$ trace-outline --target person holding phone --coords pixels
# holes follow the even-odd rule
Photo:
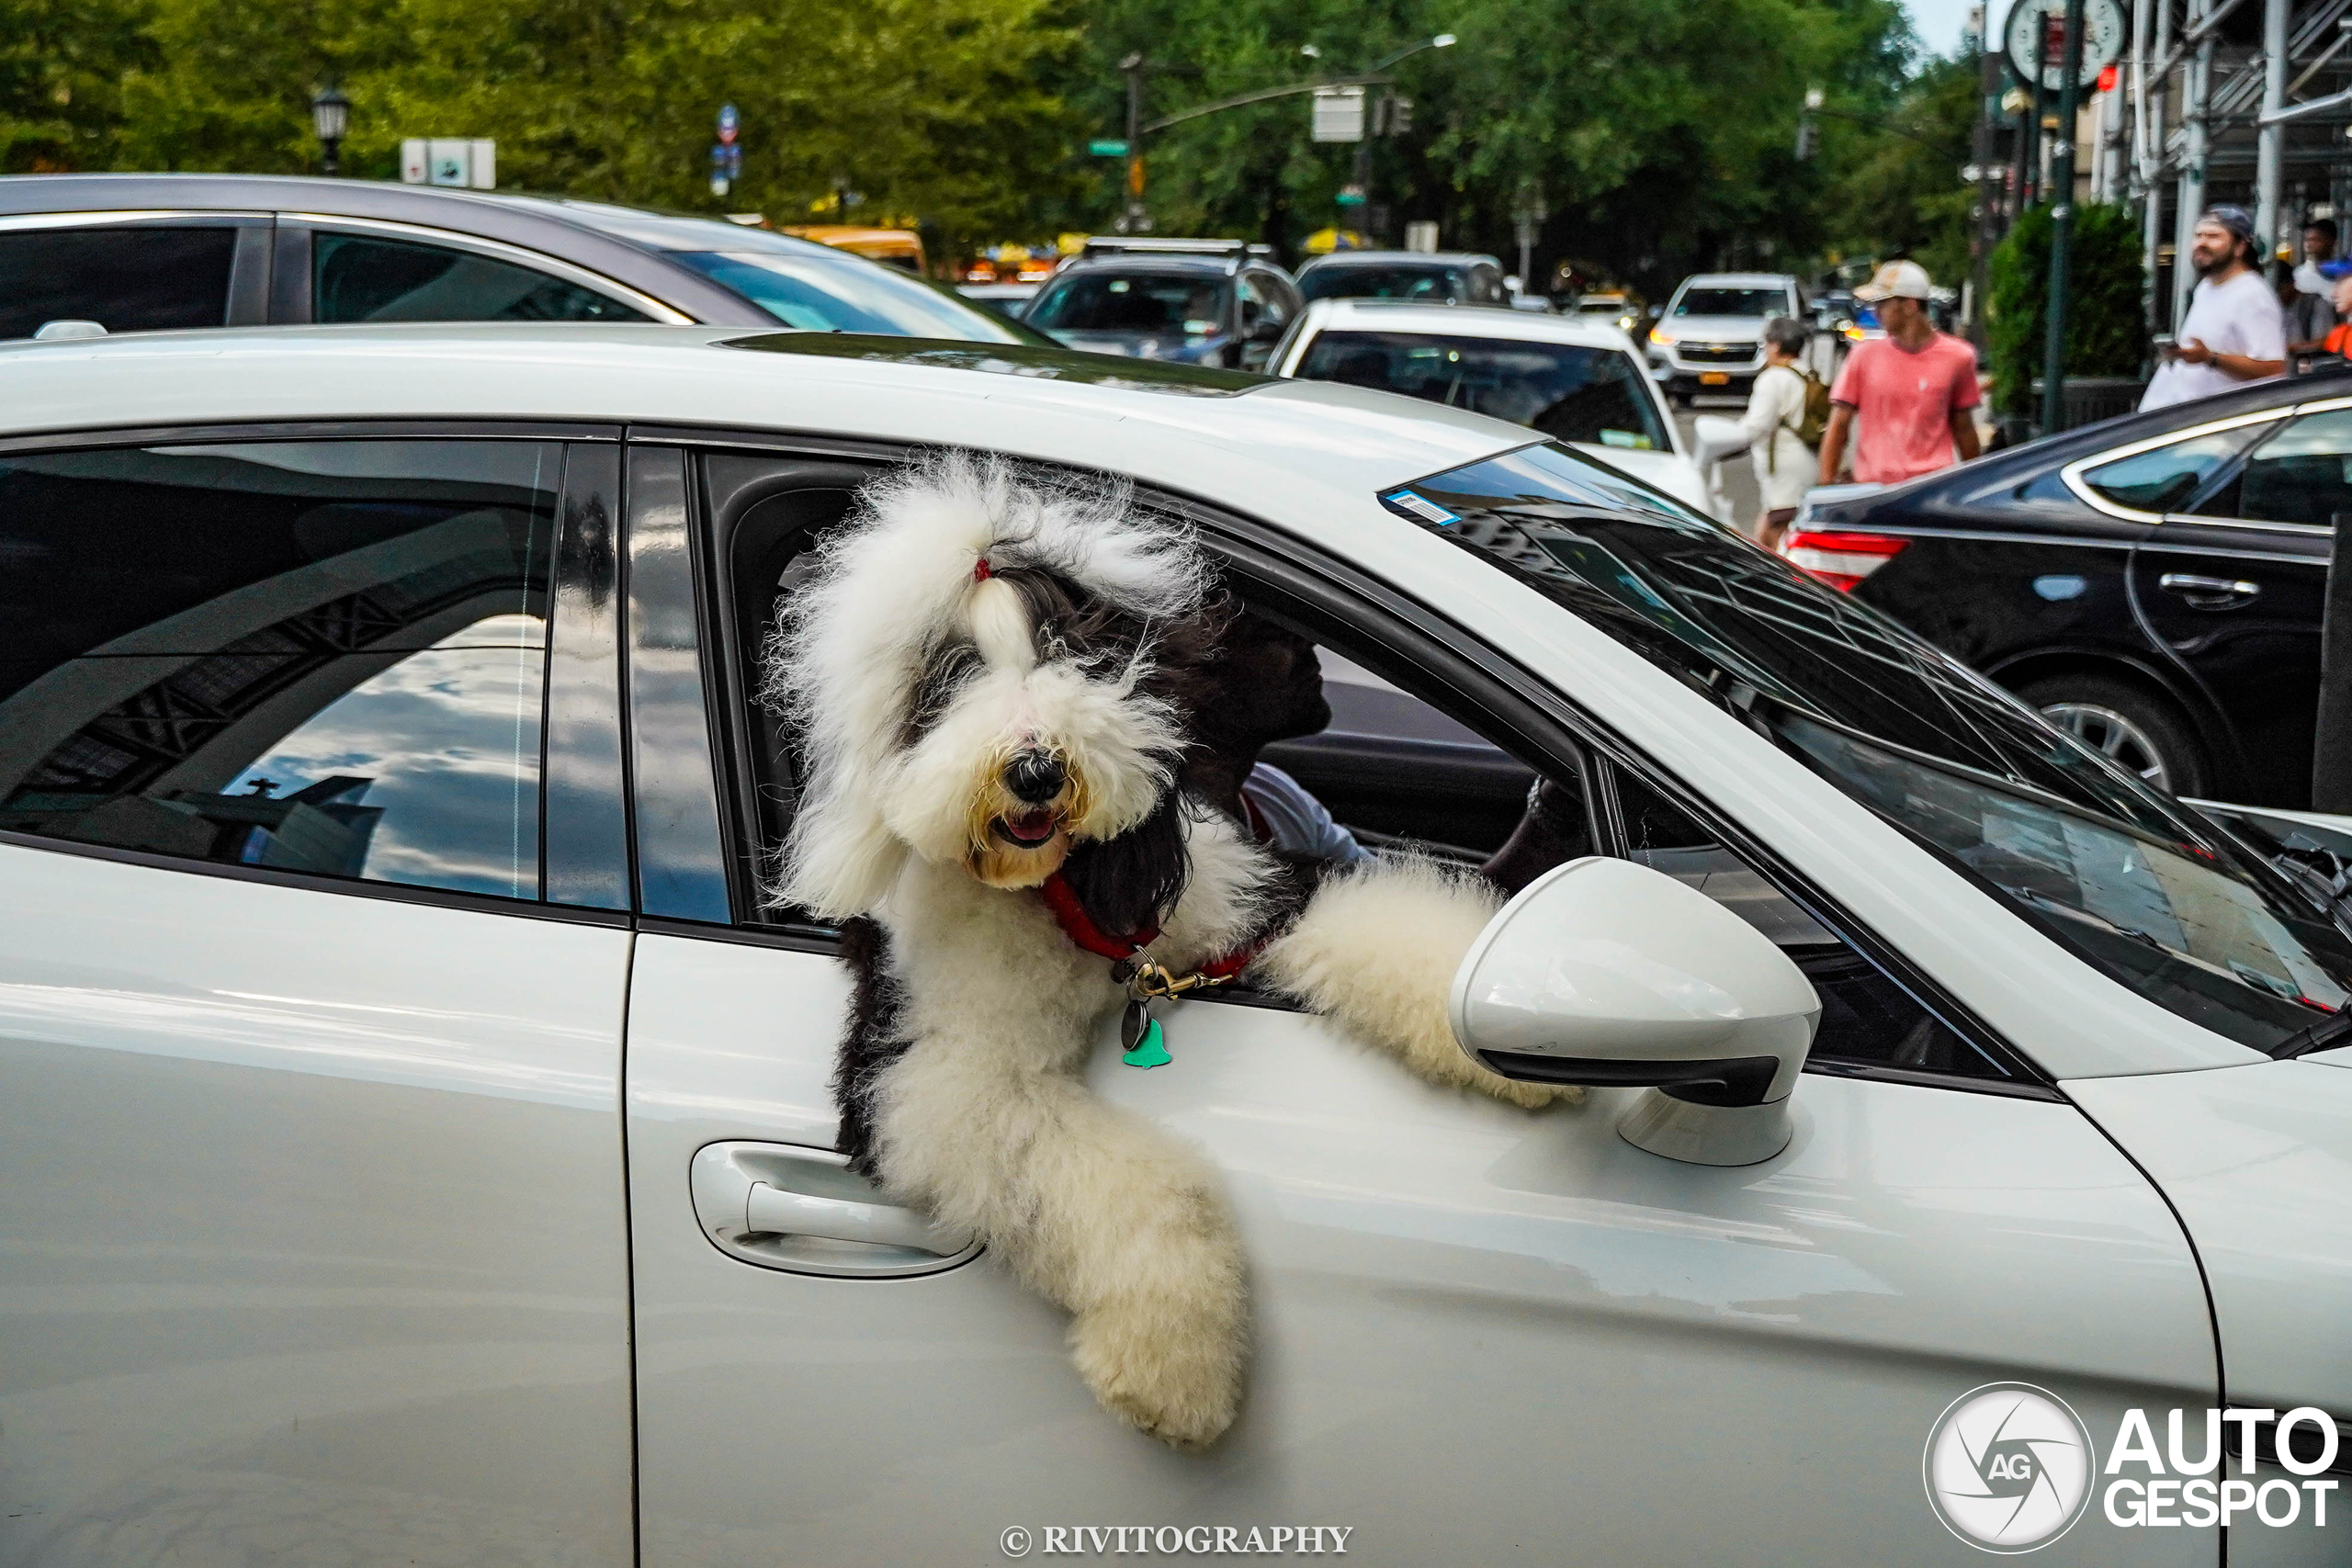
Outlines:
[[[2195,224],[2190,259],[2199,276],[2175,344],[2160,350],[2164,360],[2139,405],[2143,412],[2200,398],[2282,374],[2287,352],[2286,319],[2279,301],[2256,268],[2253,220],[2243,208],[2221,204],[2207,210]]]

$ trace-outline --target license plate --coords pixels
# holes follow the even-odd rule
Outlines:
[[[1731,379],[1727,372],[1702,372],[1698,379],[1702,385],[1727,385]]]

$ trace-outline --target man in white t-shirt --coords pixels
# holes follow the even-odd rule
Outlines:
[[[2158,369],[2139,406],[2143,412],[2212,395],[2282,373],[2286,351],[2285,319],[2276,294],[2256,266],[2252,218],[2240,207],[2222,205],[2209,209],[2196,223],[2190,259],[2200,277],[2177,333],[2177,343],[2165,351],[2165,363]]]

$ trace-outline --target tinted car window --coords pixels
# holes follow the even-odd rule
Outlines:
[[[2080,478],[2088,488],[2116,504],[2144,512],[2161,513],[2179,508],[2194,496],[2211,476],[2268,427],[2260,423],[2200,434],[2086,469]]]
[[[228,227],[196,228],[113,226],[85,230],[39,229],[0,232],[0,338],[28,338],[47,321],[67,318],[99,321],[109,333],[217,327],[225,323],[235,229]]]
[[[2352,511],[2352,408],[2310,414],[2285,423],[2251,453],[2237,475],[2210,502],[2196,508],[2200,513],[2330,527],[2338,513]]]
[[[68,840],[213,861],[528,897],[539,896],[538,792],[547,587],[561,447],[532,443],[351,442],[155,447],[0,457],[0,828]]]
[[[1101,270],[1090,270],[1048,285],[1023,316],[1027,324],[1050,331],[1123,332],[1167,335],[1206,336],[1222,329],[1226,279],[1211,276],[1143,272],[1116,274]]]
[[[1671,443],[1655,405],[1639,384],[1640,372],[1631,356],[1621,351],[1565,344],[1351,331],[1320,333],[1313,341],[1297,375],[1392,391],[1529,424],[1559,440],[1647,450],[1671,450]]]
[[[1306,300],[1329,298],[1378,298],[1442,302],[1484,301],[1487,293],[1475,286],[1468,271],[1461,267],[1358,265],[1309,268],[1299,279],[1299,288]],[[1498,281],[1492,292],[1499,294]]]
[[[1894,623],[1706,521],[1655,498],[1639,510],[1617,501],[1612,477],[1558,446],[1535,446],[1384,493],[1383,503],[1515,574],[1713,701],[1932,851],[2084,960],[2182,1016],[2258,1049],[2282,1049],[2352,999],[2352,942],[2278,874],[2207,822],[2058,729]]]
[[[805,330],[1013,344],[1038,344],[1046,340],[976,306],[953,292],[887,267],[852,257],[834,259],[762,252],[672,252],[670,258],[691,267],[744,297],[783,324]]]
[[[322,231],[314,237],[312,314],[317,322],[521,321],[648,321],[648,315],[595,291],[548,274],[474,253],[437,245]]]
[[[1792,313],[1791,302],[1785,290],[1778,288],[1696,288],[1685,291],[1676,301],[1671,314],[1678,317],[1695,316],[1759,317]]]

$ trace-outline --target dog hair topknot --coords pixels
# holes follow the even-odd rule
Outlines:
[[[1067,582],[1100,604],[1155,625],[1193,617],[1213,590],[1214,575],[1190,528],[1178,520],[1135,510],[1128,484],[1067,478],[957,450],[933,453],[863,488],[852,515],[820,548],[814,581],[784,608],[765,647],[763,699],[797,728],[802,760],[801,796],[774,899],[834,920],[871,911],[894,881],[909,850],[885,828],[878,797],[892,739],[907,732],[928,659],[953,629],[979,561],[999,575],[1028,569]],[[1153,702],[1143,698],[1139,716],[1150,718]]]

